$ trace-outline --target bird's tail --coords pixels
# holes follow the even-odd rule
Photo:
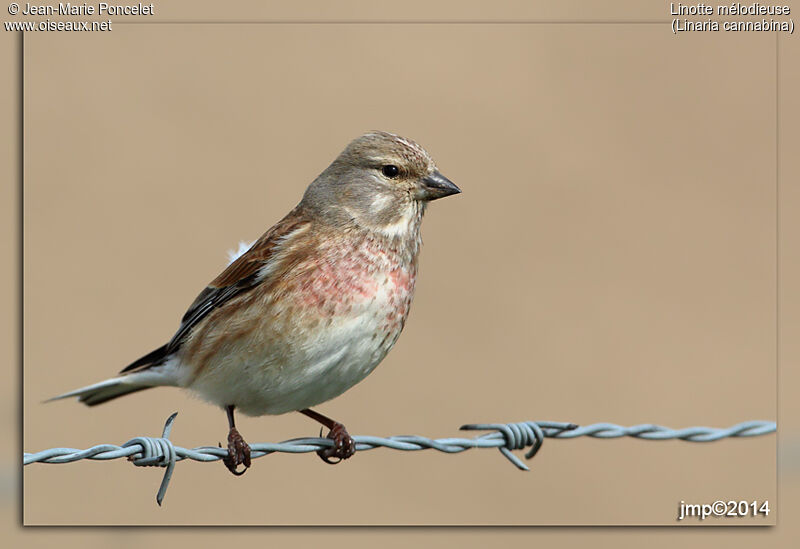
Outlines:
[[[122,396],[157,386],[177,386],[176,378],[172,373],[174,369],[165,364],[102,381],[49,399],[45,402],[73,397],[78,397],[78,401],[90,406],[94,406]]]

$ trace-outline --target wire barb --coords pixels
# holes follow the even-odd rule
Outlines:
[[[394,436],[386,438],[370,436],[354,436],[357,451],[366,451],[381,447],[405,451],[415,451],[431,449],[446,453],[458,453],[474,448],[496,448],[519,469],[529,471],[528,467],[512,452],[530,447],[524,458],[531,459],[539,451],[545,438],[570,439],[585,436],[596,438],[632,437],[647,440],[677,439],[690,442],[710,442],[730,437],[749,437],[765,435],[776,431],[776,423],[767,421],[749,421],[726,428],[692,427],[676,430],[657,425],[645,424],[626,427],[608,423],[581,426],[571,423],[543,421],[527,421],[518,423],[480,424],[464,424],[460,430],[473,431],[485,430],[494,431],[472,438],[457,438],[431,439],[419,436]],[[119,446],[104,444],[84,450],[69,448],[53,448],[35,453],[24,453],[23,466],[35,463],[67,463],[85,459],[102,460],[126,458],[136,466],[158,466],[166,468],[156,499],[158,504],[162,503],[176,463],[185,459],[204,462],[222,460],[227,454],[227,449],[211,446],[188,449],[173,445],[169,438],[177,412],[168,417],[161,438],[137,437]],[[277,452],[288,453],[309,453],[333,446],[333,441],[327,438],[297,438],[278,443],[259,443],[250,445],[252,460]]]
[[[139,447],[141,451],[127,457],[135,466],[158,466],[166,468],[156,499],[157,503],[161,506],[176,463],[176,450],[169,438],[173,422],[179,413],[175,412],[167,418],[161,438],[137,437],[123,444],[122,448],[132,448]]]
[[[525,422],[502,424],[469,424],[461,426],[459,430],[493,430],[497,432],[484,435],[478,438],[489,440],[497,440],[501,437],[505,444],[498,447],[499,451],[510,461],[521,470],[530,470],[522,461],[513,454],[511,450],[519,450],[531,446],[530,450],[525,454],[525,459],[532,459],[542,446],[545,437],[556,437],[562,432],[578,428],[577,424],[556,422]]]

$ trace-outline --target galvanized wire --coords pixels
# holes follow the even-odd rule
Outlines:
[[[358,452],[381,447],[405,451],[415,451],[432,449],[447,453],[457,453],[474,448],[496,448],[520,470],[530,470],[512,451],[531,447],[524,457],[531,459],[541,447],[545,438],[569,439],[585,436],[596,438],[610,438],[629,437],[651,440],[677,439],[692,442],[709,442],[730,437],[750,437],[764,435],[777,431],[775,422],[763,421],[749,421],[726,428],[692,427],[676,430],[657,425],[645,424],[626,427],[608,423],[580,426],[570,423],[542,421],[501,424],[470,424],[462,426],[461,430],[494,431],[474,438],[454,438],[432,439],[415,435],[387,437],[353,436]],[[174,445],[169,439],[171,428],[177,413],[168,418],[161,437],[136,437],[120,446],[104,444],[81,450],[70,448],[53,448],[35,453],[24,453],[23,465],[35,463],[67,463],[85,459],[96,460],[108,460],[126,458],[136,466],[158,466],[167,467],[156,500],[161,505],[176,462],[186,459],[204,462],[217,461],[227,456],[227,449],[210,446],[188,449]],[[262,443],[250,444],[252,459],[259,458],[276,452],[289,453],[304,453],[315,452],[334,445],[331,439],[314,437],[293,439],[278,443]]]

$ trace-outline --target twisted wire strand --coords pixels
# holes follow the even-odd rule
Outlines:
[[[431,449],[446,453],[458,453],[474,448],[496,448],[520,470],[530,470],[512,451],[531,447],[524,457],[529,460],[539,451],[545,438],[570,439],[585,436],[596,438],[612,438],[629,437],[651,440],[677,439],[692,442],[710,442],[731,437],[749,437],[765,435],[776,431],[776,422],[755,420],[741,423],[728,428],[692,427],[677,430],[650,424],[642,424],[627,427],[609,423],[603,423],[581,426],[571,423],[545,421],[491,424],[466,424],[459,429],[467,431],[493,431],[473,438],[450,438],[434,439],[413,435],[384,437],[368,436],[353,436],[357,451],[366,451],[381,447],[404,451],[417,451]],[[188,459],[201,462],[217,461],[227,456],[227,449],[210,446],[189,449],[174,445],[169,439],[177,412],[168,417],[161,437],[135,437],[121,446],[102,444],[83,450],[68,448],[53,448],[34,453],[24,453],[23,466],[35,463],[69,463],[85,459],[96,460],[108,460],[126,458],[137,466],[158,466],[166,468],[156,499],[161,506],[176,462]],[[310,437],[292,439],[277,443],[256,443],[250,445],[252,459],[275,453],[313,453],[333,445],[333,441],[326,438]]]

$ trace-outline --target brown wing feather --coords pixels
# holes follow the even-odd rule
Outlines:
[[[235,260],[219,275],[209,283],[208,288],[219,289],[234,285],[257,273],[273,256],[284,238],[310,222],[297,208],[270,229],[253,244],[250,249]]]
[[[131,364],[122,371],[142,370],[161,363],[179,348],[190,331],[213,310],[228,302],[231,298],[255,287],[259,283],[258,271],[272,260],[287,236],[311,223],[298,206],[257,240],[250,249],[234,261],[199,294],[183,316],[180,327],[167,344]]]

